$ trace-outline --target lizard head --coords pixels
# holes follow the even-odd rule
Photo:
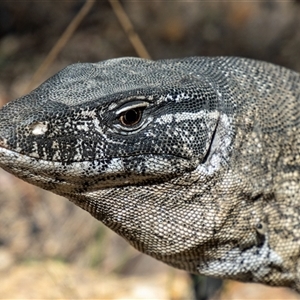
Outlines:
[[[96,64],[76,64],[66,68],[47,81],[31,93],[6,105],[0,112],[0,124],[1,166],[19,177],[43,188],[60,193],[76,193],[102,189],[111,187],[163,182],[195,169],[207,157],[219,116],[216,110],[217,96],[212,87],[199,76],[182,74],[176,69],[172,70],[167,64],[131,58],[112,60]]]
[[[225,245],[237,239],[234,234],[227,234],[229,227],[223,226],[228,220],[226,211],[237,210],[237,199],[230,197],[230,203],[226,202],[220,194],[237,194],[239,178],[229,179],[216,176],[222,163],[226,164],[230,153],[233,132],[230,121],[215,82],[206,73],[205,66],[195,74],[193,65],[186,60],[160,61],[156,62],[132,58],[105,61],[95,64],[77,64],[69,66],[48,80],[29,94],[7,104],[0,112],[0,166],[23,180],[66,197],[89,212],[126,239],[134,246],[144,252],[175,266],[195,272],[203,261],[219,249],[212,250],[215,244]],[[222,240],[222,227],[226,232],[228,241]],[[207,69],[214,67],[208,63]]]

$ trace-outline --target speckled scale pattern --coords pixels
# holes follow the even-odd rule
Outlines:
[[[180,269],[212,276],[264,283],[276,286],[288,286],[300,291],[300,133],[300,74],[265,62],[233,57],[192,57],[183,59],[153,61],[136,58],[120,58],[97,63],[74,64],[59,72],[31,93],[6,105],[0,112],[0,166],[24,180],[65,197],[89,212],[141,251]],[[122,114],[129,112],[134,116],[140,114],[138,121],[128,125],[122,123]]]

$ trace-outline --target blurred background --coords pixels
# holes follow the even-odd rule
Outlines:
[[[128,17],[132,24],[135,32],[143,42],[152,59],[198,56],[233,55],[263,60],[279,64],[300,72],[300,1],[142,1],[120,1],[126,13],[124,20],[109,1],[32,1],[28,0],[10,1],[0,1],[0,105],[21,96],[67,65],[78,62],[93,62],[123,56],[138,56],[129,39],[132,29],[124,31],[121,24]],[[33,298],[70,299],[74,298],[117,299],[189,299],[193,297],[190,278],[185,272],[176,270],[137,252],[120,238],[86,213],[65,199],[27,184],[0,170],[0,298],[20,299]],[[287,289],[264,287],[260,285],[225,281],[222,290],[212,299],[300,299],[300,296]],[[52,52],[55,44],[58,48]]]

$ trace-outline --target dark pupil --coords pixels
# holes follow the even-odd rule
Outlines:
[[[124,125],[131,126],[136,124],[140,121],[141,115],[141,111],[137,109],[131,109],[124,113],[122,120]]]

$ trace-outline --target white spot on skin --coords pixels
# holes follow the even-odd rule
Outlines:
[[[38,146],[36,142],[35,141],[32,145],[32,153],[31,151],[30,156],[39,158],[38,150]]]
[[[85,122],[84,124],[78,125],[76,126],[78,130],[82,131],[81,130],[88,132],[89,131],[89,127],[87,123]]]
[[[51,148],[54,149],[58,149],[59,145],[58,142],[54,141],[53,142]]]
[[[212,157],[208,160],[206,164],[202,164],[198,166],[197,171],[205,176],[210,176],[215,172],[221,168],[222,161],[228,159],[230,146],[232,140],[232,136],[224,134],[224,132],[230,132],[232,131],[231,124],[231,120],[227,115],[223,114],[221,116],[220,114],[219,125],[219,129],[215,137],[216,145],[212,144],[217,148],[215,149],[222,149],[221,154],[220,152],[212,153]],[[223,138],[222,146],[221,144],[220,146],[220,139],[219,137],[220,133]]]
[[[179,102],[183,100],[188,100],[191,98],[188,95],[182,92],[181,94],[176,95],[175,99],[174,96],[171,94],[167,94],[165,99],[167,100],[176,101],[174,102]]]
[[[86,111],[82,111],[81,114],[83,117],[89,117],[96,118],[96,111],[94,110],[90,110]]]
[[[4,147],[3,148],[7,147],[7,139],[5,138],[1,138],[0,141],[0,147]]]
[[[165,114],[167,115],[163,115],[159,118],[158,118],[156,122],[160,124],[160,125],[167,124],[171,123],[173,119],[173,115],[169,114]]]
[[[96,131],[100,134],[101,134],[103,138],[106,138],[106,136],[103,132],[102,127],[99,120],[96,118],[95,117],[92,121],[92,122],[94,125],[95,132]]]
[[[113,158],[107,166],[106,172],[111,173],[115,173],[124,171],[124,167],[122,159],[117,158]]]
[[[266,239],[262,247],[254,246],[251,248],[244,250],[243,251],[236,247],[229,250],[226,254],[222,256],[222,260],[216,260],[199,264],[198,269],[201,274],[212,276],[216,276],[220,274],[228,274],[232,278],[236,278],[242,274],[245,274],[249,272],[255,277],[255,281],[259,281],[271,271],[271,265],[280,266],[282,263],[282,257],[275,252],[275,251],[271,249],[268,243],[268,236]]]
[[[31,131],[33,135],[42,135],[46,133],[48,129],[48,123],[37,122],[36,124],[32,125]]]
[[[211,111],[204,110],[194,113],[189,113],[191,112],[184,113],[186,112],[181,113],[169,114],[164,115],[159,118],[157,118],[156,123],[162,125],[171,123],[173,121],[177,122],[176,123],[187,120],[191,120],[196,121],[201,118],[205,117],[209,118],[214,119],[218,118],[219,114],[219,112],[215,111]]]
[[[118,106],[117,103],[112,103],[108,108],[109,111],[112,111],[113,110]]]

